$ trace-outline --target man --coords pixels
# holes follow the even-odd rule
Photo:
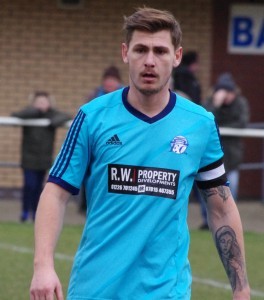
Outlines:
[[[174,90],[185,93],[187,98],[198,104],[201,104],[201,87],[196,75],[199,69],[199,59],[197,51],[187,51],[183,56],[182,61],[179,67],[175,68],[173,71],[173,84]]]
[[[86,102],[88,102],[98,97],[121,88],[123,87],[122,81],[119,69],[116,66],[112,65],[105,69],[102,76],[102,80],[101,85],[92,91],[86,98]]]
[[[31,285],[31,300],[42,299],[52,299],[54,292],[58,299],[63,299],[61,286],[54,269],[53,256],[55,246],[62,225],[65,206],[70,193],[77,193],[83,181],[86,187],[88,206],[87,219],[79,249],[75,258],[68,291],[68,299],[120,299],[124,300],[155,299],[190,299],[191,274],[188,259],[189,237],[187,220],[188,197],[195,178],[207,199],[209,223],[214,236],[223,227],[235,233],[235,239],[240,250],[238,260],[242,268],[237,269],[240,285],[232,279],[233,299],[249,299],[249,286],[247,282],[242,231],[238,211],[227,186],[224,168],[222,162],[222,152],[213,116],[202,108],[169,91],[169,82],[173,68],[178,66],[182,57],[181,38],[181,31],[178,23],[170,13],[144,7],[125,19],[126,42],[122,46],[122,58],[129,67],[129,87],[108,94],[83,106],[75,119],[60,153],[50,173],[49,180],[41,197],[36,219],[34,274]],[[231,266],[233,259],[227,263]]]
[[[214,87],[213,92],[205,104],[206,109],[213,113],[219,126],[224,127],[245,128],[248,124],[250,115],[249,110],[248,101],[242,94],[231,73],[224,73],[219,76]],[[227,177],[230,182],[230,189],[235,200],[238,200],[239,179],[239,167],[243,160],[244,145],[242,140],[240,137],[232,136],[222,136],[222,143],[225,154],[224,161]]]
[[[49,119],[51,123],[49,127],[45,127],[27,126],[23,127],[23,131],[21,149],[21,168],[22,166],[24,180],[22,194],[22,203],[20,219],[21,222],[26,222],[30,218],[34,221],[37,208],[45,177],[52,164],[53,151],[55,142],[55,137],[57,128],[67,121],[71,119],[71,116],[63,112],[58,110],[54,107],[51,95],[45,91],[35,91],[30,97],[30,104],[21,110],[13,113],[12,116],[24,119],[38,119],[45,118]]]

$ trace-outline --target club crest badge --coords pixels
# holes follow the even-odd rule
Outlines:
[[[178,154],[183,154],[186,150],[188,146],[188,142],[186,138],[182,136],[176,136],[171,142],[171,151]]]

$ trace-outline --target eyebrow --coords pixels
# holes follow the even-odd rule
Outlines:
[[[150,47],[144,44],[136,44],[132,47],[135,48],[142,48],[149,49]],[[152,48],[157,49],[169,50],[169,48],[165,46],[161,45],[157,45]]]

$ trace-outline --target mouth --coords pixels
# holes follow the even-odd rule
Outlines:
[[[146,73],[142,73],[142,75],[141,75],[143,79],[144,82],[147,83],[153,83],[153,80],[154,82],[157,78],[157,75],[155,73],[149,72],[144,72]]]
[[[158,76],[154,73],[146,72],[147,73],[143,73],[142,76],[144,78],[149,79],[147,78],[153,79],[151,78],[155,78]]]

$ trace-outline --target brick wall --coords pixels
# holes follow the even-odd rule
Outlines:
[[[76,110],[83,102],[83,97],[99,84],[103,69],[112,63],[119,67],[123,76],[124,83],[127,83],[127,69],[121,59],[120,51],[123,38],[122,31],[123,15],[128,15],[132,13],[135,7],[142,6],[142,1],[123,1],[91,0],[84,1],[83,9],[60,9],[57,5],[57,0],[37,0],[33,1],[25,0],[2,0],[0,12],[1,27],[0,36],[0,79],[0,116],[7,116],[13,111],[23,108],[28,102],[28,95],[37,89],[46,90],[55,96],[57,107],[62,110],[75,114]],[[183,48],[200,51],[201,67],[199,77],[205,92],[208,88],[210,79],[211,53],[211,0],[206,0],[157,0],[153,1],[144,1],[145,5],[172,11],[181,24],[183,32]],[[9,128],[0,126],[0,137],[1,141],[0,154],[0,161],[19,163],[20,147],[21,129],[13,127]],[[1,168],[0,177],[0,187],[20,187],[22,183],[21,172],[19,168]],[[56,153],[65,135],[65,129],[59,129],[56,141]]]

